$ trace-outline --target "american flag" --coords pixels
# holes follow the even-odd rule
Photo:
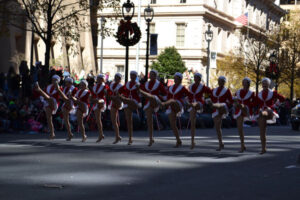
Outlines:
[[[246,25],[248,24],[248,12],[244,14],[235,19],[235,21],[239,22],[240,23],[245,26]]]

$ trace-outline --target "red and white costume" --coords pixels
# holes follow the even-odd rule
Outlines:
[[[251,117],[253,114],[252,110],[254,101],[255,101],[255,93],[252,91],[251,90],[239,89],[236,93],[235,95],[239,104],[243,104],[246,108],[248,111],[248,115],[246,116],[242,116],[246,119],[251,119]],[[236,119],[240,116],[242,115],[242,110],[238,108],[235,108],[235,114],[234,112],[233,118]]]
[[[276,118],[279,118],[279,116],[276,111],[275,108],[275,104],[277,99],[278,100],[281,102],[282,102],[286,99],[281,95],[276,92],[278,91],[273,91],[269,89],[267,91],[263,90],[259,92],[256,98],[256,102],[258,105],[260,109],[259,110],[256,114],[255,116],[256,120],[259,116],[259,111],[261,111],[265,110],[269,108],[273,110],[273,119],[269,120],[266,121],[269,123],[276,123]]]
[[[222,116],[224,119],[228,113],[228,103],[232,103],[232,97],[231,93],[229,89],[225,87],[217,87],[212,90],[212,94],[211,99],[213,103],[219,103],[224,105],[226,109],[227,113]],[[216,117],[219,113],[217,109],[214,109],[213,113],[212,114],[212,118]]]
[[[206,87],[206,86],[200,83],[198,86],[194,83],[189,86],[189,91],[190,93],[189,98],[188,98],[190,103],[194,103],[197,102],[200,106],[200,110],[198,110],[198,112],[202,112],[203,105],[204,103],[204,99],[203,94],[205,93],[209,93],[210,95],[211,91],[210,88]],[[192,107],[188,109],[188,111],[189,113],[192,109]]]
[[[74,86],[72,85],[68,87],[64,87],[63,92],[67,97],[70,93],[71,96],[75,96],[75,95],[78,89]],[[62,106],[62,107],[66,107],[67,111],[68,110],[71,112],[73,112],[75,108],[73,101],[71,99],[71,107],[68,107],[68,109],[65,104],[65,102]]]
[[[177,85],[173,84],[175,85],[170,86],[168,90],[167,100],[173,99],[177,101],[180,106],[181,111],[177,113],[177,116],[182,116],[180,115],[184,113],[184,106],[183,108],[184,102],[185,97],[189,97],[190,95],[190,94],[187,89],[183,86],[181,84]],[[166,114],[170,114],[172,110],[171,111],[171,107],[170,107],[166,110]]]
[[[141,89],[154,96],[158,102],[164,100],[166,100],[166,96],[167,92],[164,86],[161,82],[157,80],[153,81],[149,80],[151,81],[147,81],[143,86],[142,84]],[[146,99],[145,105],[143,109],[145,110],[150,106],[150,102],[147,100]],[[154,110],[156,113],[159,109],[159,104],[158,106],[154,108]]]
[[[101,112],[104,112],[106,109],[106,105],[105,92],[108,88],[108,86],[103,83],[102,84],[98,84],[94,85],[92,90],[91,93],[93,98],[102,101],[100,102],[104,102],[104,105],[102,109],[101,108]],[[93,107],[93,111],[96,111],[94,110],[98,109],[98,104],[97,104]]]
[[[126,98],[129,98],[134,101],[139,108],[141,107],[141,102],[136,85],[139,84],[135,81],[136,82],[130,81],[125,84],[123,93]],[[126,104],[124,104],[124,108],[128,107],[128,105]]]
[[[46,92],[54,101],[54,110],[53,108],[52,113],[53,115],[56,114],[57,110],[59,106],[59,94],[55,87],[55,85],[51,84],[46,87]],[[41,96],[40,98],[43,103],[43,105],[44,109],[49,106],[48,102]]]
[[[84,114],[83,112],[83,117],[86,117],[88,115],[89,111],[89,101],[90,91],[87,89],[80,89],[76,92],[75,97],[76,98],[83,103],[84,103],[84,104],[86,108],[86,112]],[[78,106],[76,106],[76,109],[78,109]]]
[[[118,84],[113,81],[114,82],[110,82],[112,83],[110,84],[108,92],[109,96],[114,96],[118,93],[117,92],[120,94],[123,94],[124,89],[122,84],[118,83]],[[113,107],[115,106],[111,100],[108,107],[109,111],[110,110],[112,106]],[[120,108],[119,109],[120,111],[123,107],[123,103],[122,103]]]

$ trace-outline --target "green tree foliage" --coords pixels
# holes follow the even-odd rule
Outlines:
[[[276,81],[278,86],[279,92],[283,93],[286,97],[290,97],[292,100],[295,96],[299,99],[300,83],[300,29],[300,18],[299,9],[295,9],[297,10],[292,10],[285,16],[283,21],[278,28],[273,31],[269,36],[273,42],[272,51],[276,52],[277,58],[277,65],[278,77]]]
[[[166,47],[163,52],[161,52],[157,59],[157,61],[152,64],[151,68],[155,69],[156,70],[167,78],[172,78],[175,73],[178,72],[182,73],[187,70],[186,69],[185,64],[182,60],[181,56],[178,52],[175,47]]]

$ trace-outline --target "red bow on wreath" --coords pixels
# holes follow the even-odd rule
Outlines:
[[[273,72],[277,73],[277,70],[276,63],[271,62],[270,65],[269,72]]]
[[[122,34],[126,34],[126,31],[130,31],[129,32],[131,36],[134,32],[133,27],[132,29],[131,21],[129,20],[125,22],[126,21],[122,20],[120,22],[120,29],[121,29],[120,33]]]

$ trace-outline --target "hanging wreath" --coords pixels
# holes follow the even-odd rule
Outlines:
[[[121,20],[119,25],[118,30],[115,36],[117,38],[117,42],[123,46],[133,46],[138,43],[141,37],[141,33],[140,29],[137,24],[138,23],[131,23],[131,21],[129,20],[125,22],[124,20]],[[127,32],[129,32],[129,37],[127,36]]]

